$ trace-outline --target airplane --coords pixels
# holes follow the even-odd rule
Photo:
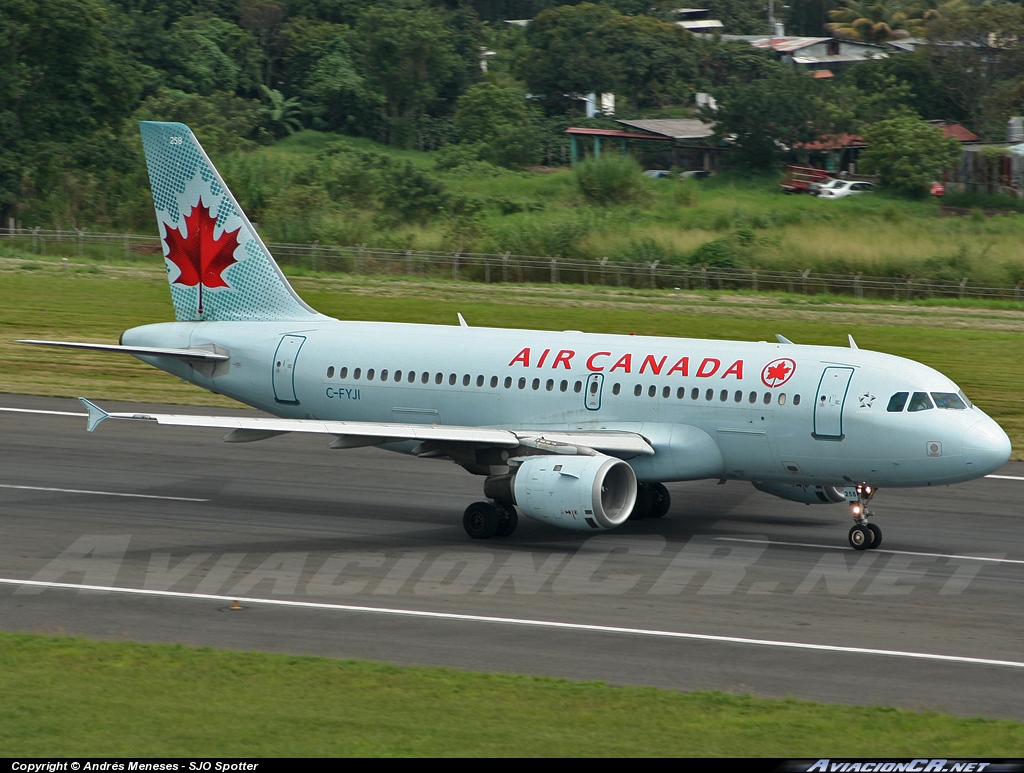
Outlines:
[[[269,413],[272,417],[229,417],[107,412],[83,397],[90,432],[106,419],[148,421],[163,425],[226,428],[226,442],[262,441],[288,432],[327,435],[332,450],[374,446],[419,457],[450,460],[483,479],[484,500],[470,504],[462,516],[465,533],[476,539],[511,536],[521,514],[556,527],[584,532],[608,530],[631,520],[663,517],[671,507],[666,482],[705,479],[747,481],[762,492],[803,504],[847,503],[854,522],[847,539],[857,551],[879,547],[882,536],[867,507],[878,488],[936,486],[972,480],[998,470],[1010,457],[1011,445],[1005,432],[942,373],[915,361],[855,347],[796,345],[780,335],[775,343],[470,327],[461,316],[452,326],[338,320],[318,313],[298,296],[190,129],[182,123],[141,122],[142,137],[176,320],[126,329],[117,345],[35,340],[21,343],[125,353],[196,385]]]

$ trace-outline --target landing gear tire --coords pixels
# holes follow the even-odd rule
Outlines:
[[[463,525],[466,532],[472,539],[485,539],[496,536],[502,524],[502,514],[496,506],[489,502],[475,502],[465,509],[463,520]]]
[[[628,520],[636,521],[644,519],[651,516],[653,503],[653,496],[650,485],[646,484],[639,484],[637,487],[636,499]]]
[[[871,534],[871,540],[868,548],[873,549],[877,548],[881,545],[882,539],[882,533],[880,528],[876,524],[868,523],[867,527]]]
[[[873,539],[873,535],[868,525],[855,524],[851,529],[849,533],[849,541],[851,546],[857,550],[865,550],[871,547]]]
[[[660,483],[656,483],[649,486],[651,497],[651,507],[647,517],[654,518],[661,518],[669,511],[671,503],[671,497],[666,487]]]
[[[518,515],[515,509],[514,505],[501,502],[496,502],[494,506],[499,512],[499,527],[493,536],[500,537],[506,537],[511,535],[517,527],[518,523]]]

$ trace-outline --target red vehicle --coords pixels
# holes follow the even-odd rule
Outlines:
[[[810,193],[812,184],[834,179],[834,174],[826,170],[813,167],[807,167],[792,165],[786,165],[786,174],[781,183],[782,190],[787,193]]]

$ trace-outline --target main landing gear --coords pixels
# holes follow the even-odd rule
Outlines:
[[[849,543],[856,550],[874,549],[879,547],[882,541],[882,533],[879,527],[867,520],[872,514],[867,508],[867,504],[875,493],[875,489],[867,484],[861,484],[856,487],[857,499],[851,502],[851,514],[855,522],[849,533]]]
[[[661,518],[668,512],[671,502],[669,491],[663,484],[659,483],[651,484],[638,484],[636,500],[633,510],[630,515],[629,520],[635,521],[647,518]]]
[[[514,506],[506,503],[481,501],[472,504],[464,511],[463,522],[465,531],[473,539],[484,539],[492,537],[503,537],[511,535],[518,525],[518,516]]]

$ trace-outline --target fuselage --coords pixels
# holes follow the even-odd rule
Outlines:
[[[626,431],[644,435],[655,449],[655,455],[628,460],[641,482],[720,478],[788,483],[841,485],[862,482],[888,487],[940,485],[974,479],[998,469],[1009,457],[1010,443],[1002,428],[965,398],[958,386],[940,372],[911,360],[861,349],[769,343],[388,323],[352,322],[321,318],[313,322],[181,322],[150,325],[126,331],[121,340],[125,345],[218,348],[231,354],[228,363],[195,366],[163,356],[140,359],[199,385],[281,417],[535,429]]]

